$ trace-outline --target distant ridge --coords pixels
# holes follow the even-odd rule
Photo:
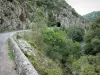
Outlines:
[[[85,15],[83,15],[83,17],[91,21],[95,20],[96,18],[100,17],[100,11],[94,11]]]

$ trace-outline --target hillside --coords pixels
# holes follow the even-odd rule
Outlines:
[[[76,8],[75,9],[70,6],[65,0],[0,0],[0,54],[1,52],[0,59],[0,75],[8,75],[6,74],[12,75],[16,75],[15,72],[16,72],[20,75],[100,75],[100,23],[99,11],[97,12],[93,12],[86,15],[84,17],[78,14],[75,10]],[[87,0],[85,4],[82,1],[82,5],[84,4],[86,7]],[[99,18],[96,19],[96,15]],[[84,12],[85,12],[83,8],[82,8]],[[88,4],[91,3],[90,1]],[[77,6],[77,1],[76,4]],[[13,32],[8,32],[11,31]]]
[[[39,16],[38,18],[37,15],[40,15],[35,13],[39,12],[43,13],[43,15],[46,19],[47,25],[52,26],[57,25],[55,24],[59,24],[60,26],[65,28],[71,26],[69,25],[74,25],[78,23],[86,24],[85,20],[80,18],[82,17],[67,3],[66,2],[65,0],[0,0],[0,31],[13,30],[17,30],[21,29],[32,28],[28,25],[33,22],[34,24],[36,21],[36,16],[39,20]]]
[[[95,20],[96,18],[100,17],[100,11],[95,11],[90,13],[89,13],[83,16],[85,18],[91,21]]]

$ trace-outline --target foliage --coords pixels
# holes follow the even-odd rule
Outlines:
[[[54,17],[52,12],[50,11],[49,10],[48,16],[48,20],[47,24],[49,27],[57,25],[56,24],[56,22],[55,17]]]
[[[39,55],[34,57],[28,55],[25,53],[26,56],[30,59],[32,63],[35,67],[39,73],[44,75],[47,74],[54,75],[52,74],[56,75],[60,75],[58,74],[62,75],[71,74],[71,72],[69,62],[70,64],[72,63],[74,59],[78,59],[81,55],[81,47],[79,43],[75,42],[73,44],[73,41],[67,37],[65,31],[63,31],[59,29],[48,29],[48,28],[44,30],[41,28],[38,27],[34,28],[32,33],[25,33],[25,37],[28,42],[36,49],[38,49],[38,54],[35,55]],[[49,65],[48,67],[46,66],[51,60],[52,59],[51,65],[53,65],[56,63],[57,64],[60,64],[60,66],[58,66],[56,65],[54,69],[54,65],[51,69]],[[47,55],[50,59],[45,58]],[[43,64],[44,62],[45,64],[45,65]],[[60,73],[64,72],[63,73],[63,74]],[[40,28],[40,32],[39,30]],[[26,36],[27,35],[29,36]],[[67,66],[64,66],[65,65]]]
[[[62,75],[71,74],[71,72],[69,62],[70,64],[72,63],[74,59],[78,59],[81,55],[81,47],[79,43],[74,42],[70,39],[69,39],[64,31],[60,30],[50,29],[45,26],[48,26],[46,25],[51,26],[56,24],[56,21],[55,16],[58,16],[59,14],[59,10],[60,12],[62,8],[67,8],[65,7],[66,2],[61,0],[34,0],[36,1],[36,5],[35,7],[31,7],[30,12],[32,12],[32,8],[36,10],[34,10],[34,13],[30,13],[35,15],[32,17],[31,18],[32,21],[35,21],[31,23],[33,29],[31,30],[34,31],[30,34],[25,35],[25,39],[35,48],[38,49],[38,53],[36,57],[28,56],[25,52],[25,54],[29,59],[35,67],[38,72],[42,75]],[[33,2],[29,4],[33,5],[31,4],[35,1],[29,0]],[[49,57],[46,57],[47,56]]]
[[[55,63],[50,61],[51,60],[46,60],[50,62],[47,64],[46,62],[45,65],[37,60],[34,61],[33,59],[32,65],[33,64],[39,73],[41,75],[62,75],[62,69],[56,66],[55,67]],[[46,67],[46,65],[47,65],[47,66]],[[54,65],[54,66],[53,67],[53,65]]]
[[[76,26],[73,26],[69,27],[67,31],[68,37],[72,39],[74,41],[80,42],[83,41],[84,35],[84,27],[75,25]]]
[[[90,25],[90,30],[86,33],[85,37],[86,45],[85,44],[86,53],[89,54],[95,55],[100,52],[99,48],[100,50],[100,32],[99,34],[100,28],[100,18],[98,18],[95,22]]]
[[[87,56],[80,56],[82,57],[78,60],[74,62],[73,63],[72,68],[73,66],[73,73],[76,75],[76,74],[81,75],[99,75],[100,73],[100,54],[95,55],[97,56],[91,56],[93,55]]]
[[[13,52],[10,46],[10,42],[8,40],[8,42],[9,54],[11,60],[14,60],[14,57]]]
[[[42,7],[40,8],[36,8],[35,17],[34,15],[35,20],[34,18],[35,25],[37,25],[41,27],[45,26],[46,23],[47,25],[47,19],[45,15],[44,8]]]
[[[36,0],[36,4],[37,4],[37,6],[40,6],[41,7],[41,6],[49,9],[56,9],[56,10],[59,10],[60,9],[60,7],[64,7],[65,4],[68,4],[65,1],[62,1],[62,0],[42,0],[42,1],[41,0]],[[59,7],[59,6],[61,6]]]
[[[75,55],[74,54],[79,52],[80,49],[81,51],[80,45],[77,43],[73,43],[70,39],[66,39],[66,35],[65,37],[64,32],[61,32],[60,30],[60,32],[52,30],[46,30],[48,31],[44,32],[43,38],[44,36],[44,42],[46,42],[49,46],[50,44],[50,47],[47,52],[47,53],[50,57],[51,58],[56,59],[57,61],[57,59],[61,60],[62,58],[66,58],[70,55],[69,54]]]
[[[68,5],[66,2],[66,1],[63,0],[36,0],[34,1],[34,0],[30,0],[28,6],[29,7],[28,10],[32,9],[32,11],[30,11],[31,12],[29,15],[31,18],[30,18],[31,20],[35,20],[36,18],[35,17],[37,15],[37,11],[36,10],[37,10],[37,7],[39,10],[40,8],[44,8],[42,9],[44,11],[45,17],[46,17],[47,23],[48,26],[55,26],[56,25],[56,17],[58,16],[60,11],[62,11],[62,8],[67,8],[66,5]],[[34,15],[32,15],[32,11],[35,12],[33,13]],[[72,12],[76,13],[75,11]],[[36,13],[36,14],[34,14],[34,13]],[[31,14],[32,16],[30,16]],[[59,6],[61,6],[59,7]],[[32,3],[33,3],[33,4]],[[31,4],[31,5],[30,4]],[[33,9],[32,8],[33,8]],[[41,20],[40,20],[41,21]]]
[[[47,53],[50,57],[51,55],[51,59],[53,56],[53,59],[62,59],[62,55],[60,53],[64,50],[60,48],[62,48],[63,47],[64,49],[63,45],[64,45],[64,41],[65,37],[60,35],[59,33],[52,30],[47,30],[46,32],[45,30],[43,37],[44,37],[44,41],[49,45],[50,45],[51,48],[48,48],[52,50],[48,50]],[[58,52],[59,51],[61,52]]]
[[[95,11],[93,12],[92,12],[83,16],[85,18],[91,21],[93,21],[97,18],[100,17],[100,11]]]
[[[45,52],[48,48],[48,45],[46,45],[43,39],[43,31],[45,31],[47,22],[47,18],[45,17],[44,13],[43,9],[44,10],[43,8],[37,8],[36,11],[37,12],[35,18],[35,20],[32,26],[33,26],[32,29],[33,27],[32,31],[34,31],[30,34],[31,33],[28,34],[24,33],[27,35],[24,35],[26,40],[36,49],[37,49],[36,52],[37,50],[36,54],[37,52],[36,56],[31,56],[26,53],[25,54],[29,59],[39,73],[41,75],[62,75],[62,68],[57,64],[59,63],[56,63],[49,58],[45,56]]]
[[[54,62],[43,54],[40,50],[37,50],[36,52],[36,56],[30,55],[26,52],[23,53],[29,58],[29,59],[34,66],[37,71],[38,71],[39,75],[62,75],[62,70],[59,66],[59,65]]]
[[[46,51],[47,56],[52,59],[56,61],[60,61],[60,63],[62,66],[63,70],[63,74],[66,75],[66,73],[69,74],[71,74],[70,70],[71,71],[69,66],[65,64],[71,63],[70,64],[73,62],[73,59],[77,59],[81,56],[81,51],[80,53],[81,47],[79,43],[73,43],[73,41],[72,40],[67,38],[66,35],[67,34],[63,31],[59,30],[48,30],[43,33],[44,41],[49,46],[47,50]],[[70,59],[70,55],[72,58],[72,59]]]
[[[37,45],[33,42],[35,41],[28,41],[28,43],[36,49],[38,49]]]
[[[9,55],[11,60],[14,60],[14,57],[13,52],[14,51],[10,50]]]

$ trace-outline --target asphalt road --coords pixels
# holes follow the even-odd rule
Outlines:
[[[16,72],[14,64],[14,61],[10,59],[9,54],[8,45],[7,41],[10,36],[14,34],[14,32],[10,32],[8,33],[4,33],[0,34],[0,75],[17,75]]]

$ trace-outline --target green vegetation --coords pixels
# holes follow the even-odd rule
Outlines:
[[[41,75],[67,75],[65,74],[74,75],[99,75],[100,73],[100,62],[99,57],[100,59],[100,54],[98,54],[100,51],[99,52],[100,46],[100,33],[99,35],[100,27],[100,19],[98,18],[97,20],[90,25],[89,29],[86,33],[86,35],[84,32],[84,27],[77,25],[71,26],[73,27],[68,28],[65,30],[55,28],[51,29],[49,29],[45,26],[42,26],[41,22],[36,23],[37,25],[36,27],[34,24],[33,29],[33,31],[30,36],[25,36],[25,38],[34,48],[38,50],[37,52],[37,56],[35,57],[33,56],[29,56],[25,55],[31,60],[32,63],[40,74]],[[83,39],[84,41],[84,35],[85,34],[85,51],[87,55],[82,56],[81,53],[81,49],[82,51],[79,41],[80,43]],[[29,35],[26,33],[25,33],[25,34]],[[46,65],[49,64],[49,66]],[[51,68],[54,67],[56,68]],[[40,59],[37,59],[38,58]],[[55,64],[57,65],[54,65]]]
[[[13,52],[10,46],[10,42],[8,40],[8,46],[10,59],[13,60],[14,60],[14,57]]]
[[[10,50],[9,55],[11,60],[14,60],[14,58],[12,50]]]
[[[40,59],[36,59],[33,60],[32,63],[35,67],[37,71],[38,71],[40,75],[62,75],[62,70],[59,66],[59,65],[54,62],[50,59],[44,56],[40,55],[39,56],[38,58],[40,57]]]
[[[68,28],[66,32],[67,32],[69,38],[70,38],[74,41],[80,42],[83,41],[84,36],[85,32],[84,30],[85,30],[83,26],[81,24],[79,25],[75,25]]]
[[[29,59],[39,73],[41,75],[64,75],[69,74],[71,75],[72,73],[71,65],[73,61],[79,59],[81,55],[81,47],[80,43],[76,42],[73,42],[71,37],[70,39],[68,36],[68,33],[64,30],[59,29],[55,27],[56,28],[50,29],[46,26],[48,26],[48,20],[45,16],[44,13],[43,8],[39,7],[41,8],[37,8],[36,11],[37,12],[35,16],[35,22],[33,23],[31,23],[33,29],[32,32],[28,32],[21,34],[21,33],[17,35],[17,39],[22,39],[22,38],[26,40],[28,40],[26,41],[32,45],[32,47],[33,47],[38,50],[36,55],[38,56],[31,56],[26,53],[25,54]],[[78,30],[81,31],[81,30],[82,29]]]
[[[74,62],[73,62],[72,66],[73,64],[73,71],[75,75],[77,74],[78,75],[99,75],[100,73],[100,54],[98,54],[95,56],[90,55],[88,56],[89,55],[83,56],[78,60]]]
[[[67,8],[65,7],[64,7],[66,3],[64,1],[58,0],[36,0],[36,2],[35,2],[31,0],[29,2],[30,6],[28,4],[29,10],[31,12],[31,16],[29,16],[31,20],[32,23],[30,24],[32,28],[32,32],[27,32],[23,34],[18,34],[17,39],[25,39],[32,47],[36,49],[36,56],[30,55],[29,54],[25,52],[25,54],[29,59],[39,73],[41,75],[99,75],[100,73],[100,53],[99,55],[100,49],[100,32],[99,34],[100,28],[100,19],[97,20],[89,26],[89,31],[88,29],[85,35],[85,26],[80,25],[82,24],[77,25],[73,25],[68,28],[64,29],[53,27],[55,28],[50,28],[51,26],[55,26],[57,23],[55,19],[55,18],[59,13],[59,11],[63,10],[60,8]],[[85,51],[84,56],[81,54],[82,50],[80,42],[84,41],[84,36],[85,38]],[[77,12],[76,14],[74,10],[72,10],[72,14],[73,14],[77,17],[78,17]],[[34,8],[34,15],[32,14],[33,10]],[[64,14],[63,14],[63,16],[68,16]],[[34,6],[35,7],[31,7],[33,4]],[[53,9],[52,11],[50,10]],[[53,14],[56,14],[56,16],[55,15]],[[49,25],[49,29],[48,27]],[[49,15],[46,15],[47,14]],[[22,36],[24,37],[21,37]]]
[[[75,60],[72,64],[73,74],[78,75],[99,75],[100,73],[100,32],[99,34],[100,28],[100,18],[96,19],[92,24],[91,22],[89,29],[85,35],[85,40],[86,44],[85,47],[86,53],[87,55],[79,57],[81,58],[77,60]]]
[[[79,59],[81,55],[80,50],[81,52],[81,47],[79,43],[75,42],[74,42],[70,39],[67,37],[66,32],[58,29],[50,30],[52,29],[46,29],[39,33],[40,34],[41,32],[42,36],[38,35],[38,34],[36,35],[34,31],[30,33],[25,33],[23,39],[27,40],[29,44],[30,42],[31,46],[37,50],[36,52],[36,56],[28,55],[25,51],[25,54],[29,59],[39,73],[41,75],[61,75],[72,74],[71,70],[71,64],[73,61],[74,60]],[[30,36],[28,35],[32,35],[35,34],[34,36]],[[27,38],[26,36],[27,34]],[[70,66],[68,66],[69,64]],[[31,37],[33,38],[30,38]]]
[[[25,53],[25,54],[29,59],[39,73],[41,75],[67,75],[65,74],[72,75],[99,75],[100,73],[100,56],[99,52],[100,46],[100,32],[99,34],[100,28],[100,20],[99,18],[94,22],[90,25],[89,30],[88,30],[85,35],[84,29],[84,25],[83,27],[79,25],[75,25],[66,29],[57,29],[56,27],[52,29],[51,29],[47,27],[48,21],[44,18],[43,14],[41,15],[37,15],[37,19],[35,23],[32,23],[33,28],[32,32],[28,32],[23,34],[23,39],[27,40],[28,44],[29,42],[31,46],[36,49],[36,56],[30,55],[27,54],[29,53]],[[81,47],[80,42],[84,40],[84,34],[85,36],[85,51],[86,53],[83,57],[81,54]],[[40,7],[38,10],[37,8],[37,13],[44,13],[43,12]],[[22,39],[19,34],[18,37],[17,35],[18,39]],[[37,20],[40,19],[41,19],[41,21]],[[21,35],[22,37],[22,34]]]
[[[89,54],[95,55],[100,52],[100,31],[99,33],[100,29],[100,18],[97,19],[97,20],[90,25],[90,29],[89,30],[86,34],[85,36],[86,46],[85,44],[86,53]]]
[[[63,32],[65,31],[57,30],[48,30],[43,33],[44,41],[48,46],[48,49],[46,51],[47,56],[55,61],[59,61],[61,63],[58,63],[62,65],[61,66],[63,69],[63,75],[66,75],[68,72],[70,75],[70,70],[67,71],[67,68],[71,69],[69,68],[71,67],[69,67],[65,64],[72,63],[73,60],[70,60],[73,59],[78,59],[81,55],[80,50],[81,52],[81,47],[79,43],[73,43],[73,41],[72,40],[67,38],[66,35],[67,34]],[[72,58],[70,59],[68,58]]]
[[[91,23],[88,31],[86,32],[85,37],[85,44],[86,42],[85,46],[85,50],[87,51],[85,51],[87,55],[81,56],[78,60],[74,60],[72,63],[72,71],[74,75],[100,75],[100,32],[99,34],[100,28],[100,18],[96,19],[93,23]]]
[[[38,55],[34,57],[34,56],[27,55],[27,53],[24,54],[30,59],[30,60],[40,74],[45,75],[45,74],[50,75],[61,75],[72,74],[71,67],[71,63],[75,60],[79,59],[81,55],[81,47],[79,43],[78,42],[74,42],[70,39],[68,37],[66,34],[66,32],[59,29],[49,29],[45,27],[46,28],[44,28],[39,25],[41,25],[38,21],[38,25],[35,27],[33,27],[33,32],[29,33],[28,32],[23,34],[23,39],[27,40],[34,48],[38,50],[36,55]],[[49,64],[52,65],[47,67],[46,65],[47,65]],[[19,35],[18,35],[19,37],[21,36]],[[57,65],[54,65],[55,64]]]
[[[61,60],[66,61],[65,58],[66,60],[69,55],[73,55],[73,56],[74,58],[78,56],[74,56],[74,55],[78,55],[76,54],[80,55],[80,53],[79,53],[81,49],[80,45],[77,43],[73,43],[72,40],[68,39],[65,38],[67,38],[65,34],[64,36],[64,32],[59,30],[48,30],[43,33],[44,35],[43,34],[44,40],[44,42],[47,44],[49,44],[47,45],[51,47],[49,49],[48,47],[47,54],[50,58],[51,58],[55,60]]]
[[[100,56],[99,52],[100,46],[100,37],[99,32],[100,28],[99,28],[100,23],[100,19],[98,18],[97,20],[90,25],[89,29],[86,33],[86,35],[84,32],[83,26],[81,29],[81,27],[76,25],[69,28],[65,30],[53,28],[54,29],[49,29],[45,26],[42,26],[41,22],[36,23],[37,25],[38,26],[33,25],[33,32],[29,33],[25,33],[24,35],[24,39],[26,39],[32,46],[33,47],[37,50],[36,55],[37,56],[33,56],[29,55],[26,53],[25,54],[29,59],[39,73],[41,75],[67,75],[65,74],[74,75],[99,75],[100,73]],[[84,36],[84,34],[85,34],[85,49],[86,54],[83,57],[81,54],[81,49],[82,51],[79,41],[80,43],[83,40]],[[73,38],[71,36],[70,38],[71,33],[73,36],[73,32],[75,34]],[[79,39],[82,38],[80,41],[78,40]],[[81,35],[77,35],[77,34],[81,34]],[[77,38],[76,40],[75,37],[76,38],[76,36]],[[72,39],[75,38],[75,40]]]
[[[26,52],[23,53],[29,58],[29,59],[37,71],[38,71],[39,75],[62,75],[62,70],[57,63],[53,61],[47,57],[39,50],[37,50],[35,54],[36,54],[36,56],[32,55],[30,55]]]
[[[71,65],[73,61],[79,59],[81,55],[81,47],[80,43],[76,42],[77,41],[73,42],[72,38],[69,38],[68,33],[64,31],[66,30],[57,29],[56,27],[52,29],[51,29],[47,27],[50,26],[55,25],[56,21],[54,20],[55,16],[52,15],[52,12],[55,13],[53,12],[57,13],[58,11],[57,12],[55,11],[46,10],[46,11],[50,11],[49,13],[49,17],[47,17],[45,16],[45,12],[44,12],[47,5],[49,9],[53,7],[50,7],[46,4],[45,3],[47,2],[44,2],[44,6],[42,3],[43,6],[39,5],[40,4],[37,4],[37,8],[35,10],[36,14],[35,12],[34,22],[31,23],[31,25],[33,29],[31,33],[27,33],[29,32],[23,34],[23,37],[22,38],[19,36],[22,36],[22,35],[19,35],[17,36],[18,38],[27,40],[27,42],[31,44],[37,51],[36,54],[37,52],[36,56],[31,56],[26,53],[25,54],[29,59],[39,73],[41,75],[64,75],[69,74],[71,75],[72,73],[72,68],[71,70],[72,66]],[[49,3],[53,3],[55,1],[59,2],[57,0],[53,0],[53,2],[52,1],[48,2],[50,0],[46,1]],[[41,4],[41,0],[36,0],[39,1],[40,1]],[[78,30],[81,31],[81,30],[82,29]],[[54,3],[53,5],[55,5]]]
[[[92,12],[83,16],[85,18],[88,20],[92,21],[96,20],[96,18],[100,17],[100,11],[96,11]]]

